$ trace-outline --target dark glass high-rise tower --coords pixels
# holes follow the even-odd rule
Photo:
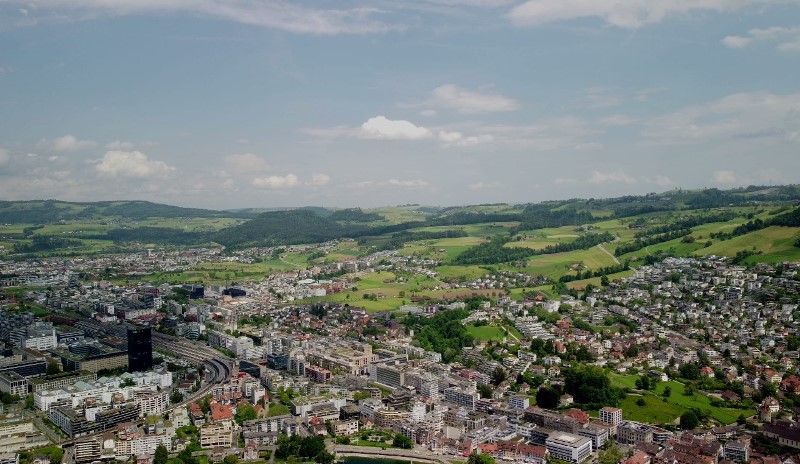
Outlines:
[[[128,329],[127,333],[128,343],[128,368],[129,372],[145,371],[152,368],[152,341],[151,328],[146,327],[142,328]]]

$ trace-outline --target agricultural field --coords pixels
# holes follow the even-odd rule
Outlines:
[[[570,268],[574,265],[578,265],[593,270],[604,267],[612,266],[616,264],[615,259],[597,247],[593,247],[587,250],[579,250],[561,253],[535,256],[528,260],[526,267],[519,269],[532,275],[542,275],[551,279],[555,279],[570,272]],[[508,270],[516,269],[509,267]]]
[[[706,248],[698,250],[698,254],[707,255],[712,255],[734,256],[737,252],[748,250],[762,253],[747,260],[748,263],[762,262],[772,263],[786,261],[795,261],[800,260],[800,248],[794,246],[794,242],[800,237],[800,232],[794,228],[774,226],[724,241],[718,241]]]
[[[397,224],[406,222],[421,221],[425,219],[428,215],[419,211],[419,206],[399,206],[395,207],[376,208],[365,210],[365,212],[378,214],[384,217],[386,221],[379,221],[375,224]]]
[[[134,224],[138,226],[159,227],[178,229],[191,232],[210,231],[217,231],[227,227],[231,227],[245,222],[245,219],[233,218],[153,218],[140,221]]]
[[[437,277],[442,281],[447,282],[454,281],[462,281],[466,282],[474,280],[485,275],[489,272],[486,268],[478,266],[456,266],[444,265],[436,268],[438,275]]]

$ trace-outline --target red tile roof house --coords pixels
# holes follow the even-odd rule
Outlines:
[[[792,375],[781,382],[780,390],[786,392],[800,393],[800,379],[797,375]]]
[[[217,403],[211,403],[211,418],[212,422],[218,422],[229,421],[233,419],[232,408],[228,405],[221,404]]]

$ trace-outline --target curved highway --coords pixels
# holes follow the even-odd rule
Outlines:
[[[186,339],[153,332],[152,337],[153,348],[164,352],[171,353],[177,357],[198,365],[203,365],[206,371],[204,382],[200,389],[189,396],[169,409],[171,410],[189,403],[206,395],[214,386],[227,380],[231,373],[231,360],[218,351],[203,344]]]

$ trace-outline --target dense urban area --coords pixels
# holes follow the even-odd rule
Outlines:
[[[0,215],[3,252],[0,256],[0,339],[5,344],[0,361],[0,464],[31,464],[129,461],[144,464],[256,463],[385,459],[428,463],[491,462],[637,464],[800,463],[800,395],[798,313],[800,278],[796,198],[739,201],[728,195],[720,203],[683,211],[648,206],[643,198],[602,204],[494,205],[425,217],[416,205],[387,209],[414,218],[368,226],[389,214],[341,209],[333,219],[306,211],[230,216],[221,230],[202,232],[203,245],[184,244],[186,229],[140,224],[146,217],[105,219],[51,217],[18,225]],[[314,224],[334,220],[340,229],[315,229]],[[100,234],[124,236],[97,247]],[[223,239],[225,232],[241,228],[237,240]],[[51,208],[43,201],[26,220]]]

